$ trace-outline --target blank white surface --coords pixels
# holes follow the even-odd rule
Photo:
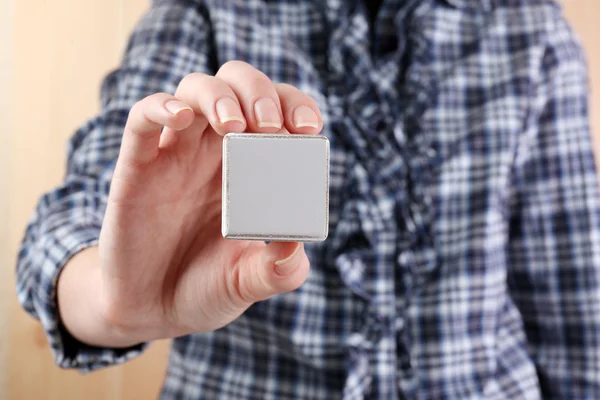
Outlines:
[[[223,216],[222,231],[224,237],[238,239],[313,241],[323,240],[327,237],[328,220],[329,142],[324,136],[302,135],[240,134],[232,133],[225,136],[223,150]]]

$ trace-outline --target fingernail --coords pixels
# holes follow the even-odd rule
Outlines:
[[[181,111],[186,110],[193,110],[189,106],[180,101],[176,100],[170,100],[164,104],[165,108],[172,114],[176,115],[180,113]]]
[[[317,114],[308,106],[299,106],[294,110],[293,115],[293,120],[294,124],[297,128],[306,127],[319,128],[319,122]]]
[[[286,275],[292,272],[298,265],[297,261],[295,259],[296,254],[300,251],[301,245],[302,244],[298,243],[294,251],[289,256],[284,259],[276,261],[275,264],[275,268],[276,272],[280,275]]]
[[[223,97],[218,100],[215,105],[216,112],[219,120],[222,124],[233,121],[237,121],[245,124],[245,120],[242,115],[242,112],[239,106],[232,98],[228,97]]]
[[[263,98],[256,101],[254,106],[254,110],[257,123],[259,128],[274,128],[281,129],[282,123],[279,111],[274,101],[270,98]]]

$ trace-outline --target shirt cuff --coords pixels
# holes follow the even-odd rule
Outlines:
[[[53,354],[55,363],[62,368],[78,369],[82,373],[90,372],[104,367],[121,364],[141,354],[148,344],[143,343],[127,348],[107,348],[88,345],[74,338],[61,323],[57,303],[57,283],[60,273],[71,257],[86,248],[97,245],[101,227],[95,226],[69,225],[62,225],[51,235],[44,235],[43,243],[39,244],[44,254],[42,262],[43,267],[41,273],[37,296],[34,295],[34,307],[46,334]]]

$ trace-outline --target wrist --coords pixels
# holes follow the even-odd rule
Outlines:
[[[131,332],[126,327],[117,325],[111,320],[107,310],[108,303],[103,285],[101,266],[97,247],[90,247],[73,256],[64,267],[57,282],[57,299],[59,314],[62,324],[72,337],[88,345],[102,347],[125,348],[139,343]]]

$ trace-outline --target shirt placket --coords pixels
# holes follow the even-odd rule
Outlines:
[[[375,70],[372,61],[367,57],[370,47],[368,25],[366,18],[355,11],[333,36],[342,40],[331,42],[330,54],[332,76],[328,83],[328,96],[334,134],[356,155],[357,166],[352,168],[359,195],[357,207],[361,228],[371,242],[373,259],[361,261],[366,271],[362,285],[368,296],[368,304],[361,328],[350,334],[347,341],[348,361],[348,376],[343,398],[352,399],[371,397],[390,399],[398,399],[397,371],[396,292],[395,265],[398,230],[396,223],[394,190],[401,189],[397,183],[403,179],[406,169],[403,158],[398,157],[390,140],[393,128],[389,113],[383,113],[394,105],[382,103],[381,88],[376,87],[374,81]],[[408,357],[404,351],[405,364],[410,365]],[[349,271],[340,270],[342,277]]]

